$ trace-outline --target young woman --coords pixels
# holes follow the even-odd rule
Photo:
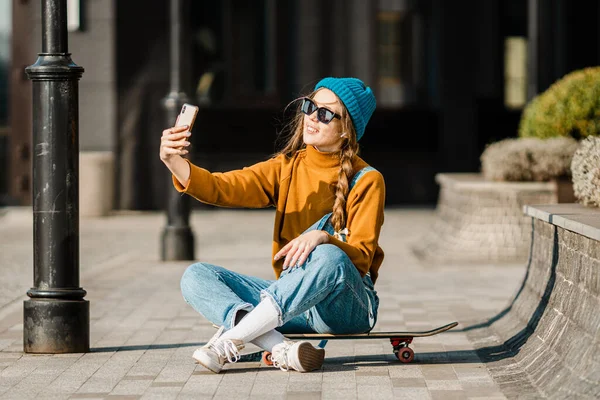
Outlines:
[[[254,208],[276,207],[273,240],[273,266],[276,280],[266,280],[233,272],[221,267],[197,262],[186,269],[181,281],[182,296],[194,309],[220,328],[208,343],[194,352],[193,359],[217,374],[226,363],[238,361],[243,344],[250,342],[272,353],[273,364],[281,369],[305,372],[321,368],[325,352],[306,341],[291,342],[281,333],[357,333],[370,331],[375,324],[379,300],[373,287],[384,253],[377,243],[384,218],[385,187],[383,177],[358,156],[358,143],[376,106],[376,101],[371,89],[357,78],[329,78],[321,79],[310,95],[299,100],[300,105],[288,144],[276,156],[246,168],[224,173],[213,173],[194,165],[181,156],[187,154],[189,132],[185,126],[165,129],[161,140],[160,157],[172,173],[175,188],[202,202],[218,206]]]

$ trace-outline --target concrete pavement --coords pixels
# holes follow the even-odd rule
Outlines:
[[[195,364],[191,358],[193,350],[207,341],[214,334],[214,328],[183,301],[179,289],[179,279],[189,262],[159,262],[160,234],[165,222],[163,213],[118,213],[109,218],[81,219],[81,283],[91,304],[91,352],[86,354],[36,355],[22,353],[22,302],[32,282],[32,227],[31,208],[0,209],[0,399],[117,399],[232,398],[323,399],[335,398],[416,399],[498,399],[511,398],[502,392],[476,350],[495,339],[461,330],[487,320],[506,308],[525,274],[524,264],[478,265],[420,265],[410,251],[410,245],[427,233],[433,221],[434,211],[429,209],[387,209],[381,240],[386,256],[376,287],[380,298],[380,315],[375,331],[430,329],[456,320],[461,324],[453,331],[428,338],[416,339],[412,346],[416,354],[415,361],[407,365],[396,361],[386,340],[330,341],[326,348],[326,361],[322,370],[306,374],[282,371],[256,363],[241,363],[228,366],[226,373],[215,375]],[[220,210],[196,210],[191,219],[196,238],[198,259],[245,273],[271,278],[270,251],[274,212],[267,210]]]

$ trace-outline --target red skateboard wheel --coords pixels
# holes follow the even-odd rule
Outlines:
[[[264,351],[262,355],[262,361],[265,365],[270,366],[274,365],[271,359],[271,353],[272,352]]]
[[[409,363],[413,361],[414,357],[414,352],[411,348],[407,347],[400,347],[397,353],[396,354],[396,358],[397,356],[398,360],[404,363]]]

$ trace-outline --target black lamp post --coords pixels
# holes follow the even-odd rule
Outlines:
[[[26,72],[32,81],[33,97],[33,204],[34,285],[26,294],[31,298],[24,302],[24,352],[29,353],[76,353],[89,351],[89,302],[83,298],[87,293],[79,285],[79,172],[78,82],[84,70],[73,63],[68,52],[66,0],[42,0],[42,50],[35,64],[26,68]]]
[[[194,236],[189,224],[190,210],[191,209],[189,196],[179,194],[173,187],[169,177],[168,187],[167,224],[163,230],[162,237],[161,257],[163,261],[184,260],[194,260]],[[182,88],[182,72],[181,51],[186,41],[183,35],[182,15],[183,11],[182,0],[171,0],[170,5],[170,91],[163,101],[163,105],[166,111],[166,126],[172,126],[175,122],[182,105],[189,99]]]

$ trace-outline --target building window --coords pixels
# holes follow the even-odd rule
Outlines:
[[[401,12],[387,11],[389,12],[379,12],[378,17],[378,45],[377,70],[380,100],[382,104],[391,105],[397,105],[402,104],[402,97],[403,93],[400,61],[401,53],[400,32]]]
[[[527,41],[525,37],[515,37],[505,37],[504,60],[504,79],[505,83],[504,98],[505,106],[510,109],[522,109],[526,102],[527,92]]]
[[[424,42],[425,38],[422,21],[423,17],[418,9],[419,2],[412,2],[401,0],[380,0],[377,16],[377,72],[378,100],[382,106],[395,108],[414,104],[420,101],[419,93],[423,91],[423,85],[425,50]]]

